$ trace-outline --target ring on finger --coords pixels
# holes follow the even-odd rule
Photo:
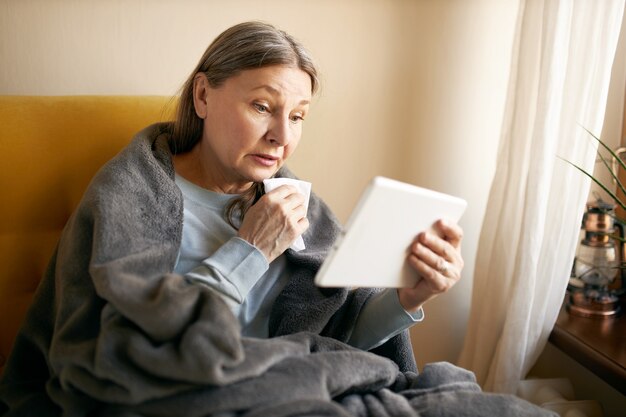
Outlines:
[[[451,265],[449,262],[442,258],[442,261],[437,269],[440,274],[445,275],[448,270],[449,270]]]

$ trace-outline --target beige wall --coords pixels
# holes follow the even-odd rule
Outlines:
[[[423,363],[458,357],[465,333],[470,305],[475,254],[492,177],[495,169],[496,156],[508,80],[510,59],[518,5],[518,1],[414,1],[410,25],[414,42],[411,111],[411,135],[407,137],[406,168],[405,173],[407,181],[464,197],[470,204],[460,223],[465,232],[463,252],[466,265],[462,281],[447,294],[432,301],[426,308],[427,319],[422,325],[413,327],[413,341],[421,341],[415,349],[418,362]]]
[[[323,86],[305,126],[304,139],[290,166],[303,178],[313,182],[314,190],[328,202],[341,220],[346,220],[362,188],[373,175],[385,175],[462,196],[470,203],[462,222],[466,233],[464,252],[467,265],[462,282],[451,292],[426,306],[426,321],[412,329],[419,364],[439,360],[455,361],[462,343],[469,306],[476,245],[493,171],[506,87],[517,0],[365,0],[298,2],[277,0],[259,1],[144,0],[122,1],[0,0],[0,94],[64,95],[81,94],[174,94],[209,42],[226,27],[247,19],[269,20],[305,42],[321,66]]]

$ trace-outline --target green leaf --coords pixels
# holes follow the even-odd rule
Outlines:
[[[598,151],[598,155],[605,166],[617,184],[624,195],[626,195],[626,190],[624,186],[621,182],[618,177],[614,172],[612,168],[608,163],[605,157],[599,152]]]
[[[626,219],[621,218],[614,213],[610,213],[612,214],[609,214],[615,221],[624,225],[626,225]]]
[[[617,156],[613,150],[600,139],[597,137],[590,131],[585,127],[581,125],[580,125],[583,129],[597,141],[598,141],[600,145],[606,149],[612,156],[614,158],[615,158],[623,169],[626,169],[626,164],[621,158]]]
[[[558,158],[571,165],[587,176],[605,191],[622,209],[626,210],[626,205],[620,201],[618,197],[612,192],[603,184],[598,180],[586,171],[575,164],[561,157],[557,156]]]

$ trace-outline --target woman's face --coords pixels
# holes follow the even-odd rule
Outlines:
[[[207,187],[225,193],[239,193],[245,191],[251,184],[270,177],[280,168],[297,147],[302,133],[302,122],[306,116],[311,98],[311,79],[305,71],[289,66],[277,65],[244,71],[228,79],[219,88],[212,88],[203,74],[197,75],[194,91],[194,102],[197,114],[204,119],[203,134],[198,148]]]

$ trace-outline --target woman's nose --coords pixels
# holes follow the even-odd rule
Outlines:
[[[279,119],[274,119],[270,125],[267,132],[266,137],[268,141],[275,145],[280,146],[285,146],[291,141],[291,137],[292,133],[289,124],[290,122],[288,118],[281,118]]]

